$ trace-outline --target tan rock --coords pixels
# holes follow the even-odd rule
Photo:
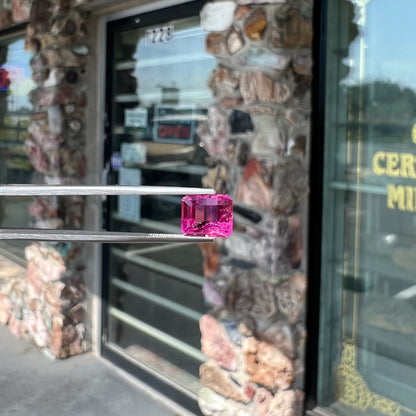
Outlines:
[[[212,55],[217,56],[225,56],[227,53],[227,48],[225,39],[222,33],[214,32],[210,32],[206,37],[206,52]]]
[[[228,109],[237,107],[243,103],[243,98],[240,96],[236,97],[228,97],[224,98],[220,101],[220,105],[224,108]]]
[[[273,32],[272,41],[274,46],[278,48],[310,48],[312,45],[313,32],[311,22],[301,15],[300,13],[293,9],[286,9],[284,13],[277,12],[276,19],[276,23]]]
[[[246,368],[252,382],[262,385],[270,389],[274,389],[276,388],[285,390],[289,388],[293,380],[293,368],[291,360],[282,353],[279,349],[268,343],[261,341],[257,341],[257,349],[255,353],[249,352],[254,350],[253,346],[247,348],[244,344],[248,342],[253,343],[253,339],[246,339],[243,345],[243,351],[249,351],[245,352]]]
[[[234,54],[240,50],[244,45],[244,41],[241,35],[238,31],[234,30],[232,30],[228,35],[226,41],[229,53]]]
[[[276,296],[279,310],[288,318],[289,323],[293,324],[298,321],[304,308],[306,288],[306,275],[302,273],[295,273],[290,278],[288,282],[276,288]]]
[[[262,8],[258,8],[246,18],[244,25],[244,31],[247,36],[253,41],[257,41],[261,40],[266,29],[267,23],[266,13]]]
[[[200,379],[202,384],[207,387],[227,398],[240,402],[248,401],[248,398],[242,393],[238,387],[216,363],[212,361],[203,364],[200,368]]]
[[[251,206],[255,206],[267,210],[271,210],[272,206],[272,189],[268,184],[264,183],[263,176],[262,167],[260,163],[257,159],[253,158],[248,161],[248,162],[244,169],[242,178],[236,192],[236,200]]]
[[[277,103],[282,104],[289,100],[292,95],[291,86],[285,81],[277,81],[273,80],[265,74],[260,72],[248,72],[242,74],[240,80],[240,90],[246,104],[252,104],[259,101],[264,102]]]

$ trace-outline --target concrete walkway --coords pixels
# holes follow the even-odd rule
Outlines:
[[[6,327],[0,326],[0,416],[146,416],[168,416],[191,415],[174,404],[165,400],[149,389],[145,390],[123,373],[105,361],[91,354],[86,354],[65,360],[52,361],[46,357],[35,347],[26,340],[15,338]]]

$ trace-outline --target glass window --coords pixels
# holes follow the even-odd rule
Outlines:
[[[28,127],[30,119],[29,115],[32,108],[28,94],[35,86],[31,76],[30,60],[32,55],[24,50],[24,35],[5,40],[0,40],[0,184],[23,183],[31,183],[33,171],[30,161],[25,151],[24,143],[28,133]],[[30,221],[29,212],[30,199],[15,197],[0,197],[0,227],[27,227]],[[0,243],[0,249],[6,249],[10,253],[23,257],[23,248],[25,244],[21,242]]]
[[[390,1],[386,0],[330,0],[328,11],[328,26],[325,131],[325,155],[322,276],[318,392],[318,403],[338,415],[416,415],[416,148],[416,27],[413,21],[416,4],[413,0]]]

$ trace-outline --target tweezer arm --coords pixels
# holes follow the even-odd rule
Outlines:
[[[210,237],[199,237],[185,236],[181,234],[147,233],[129,233],[125,232],[89,231],[47,230],[31,229],[0,229],[0,240],[20,240],[43,241],[87,242],[110,243],[152,243],[191,242],[211,242],[215,240]]]
[[[87,185],[77,186],[53,185],[22,185],[6,185],[0,186],[0,196],[66,196],[79,195],[83,196],[94,195],[100,195],[104,196],[109,195],[192,195],[199,194],[204,195],[211,194],[215,194],[215,190],[208,188],[183,187],[165,186],[121,186],[117,185],[113,186],[91,186]]]
[[[114,243],[157,243],[180,242],[211,242],[215,240],[210,237],[201,237],[185,236],[181,234],[147,233],[129,233],[123,232],[56,230],[32,229],[0,229],[0,240],[58,241],[85,242]],[[0,186],[0,196],[78,196],[99,195],[103,196],[110,195],[176,195],[215,194],[215,190],[207,188],[181,187],[149,186],[86,186],[38,185],[22,185],[6,185]]]

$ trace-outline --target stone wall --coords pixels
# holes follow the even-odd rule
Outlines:
[[[304,311],[307,280],[304,270],[303,237],[306,227],[303,211],[308,195],[307,152],[309,139],[312,27],[312,0],[238,0],[207,3],[201,13],[203,29],[207,30],[206,50],[217,58],[218,64],[208,82],[216,100],[209,109],[207,123],[198,131],[211,158],[211,167],[203,180],[204,186],[213,187],[220,193],[227,193],[235,200],[234,232],[231,237],[213,245],[202,245],[205,278],[203,289],[206,301],[213,309],[200,320],[202,351],[211,359],[200,367],[200,375],[203,386],[199,400],[201,409],[205,415],[267,415],[292,416],[302,414],[304,353],[306,336]]]
[[[80,11],[80,6],[87,2],[83,0],[52,1],[46,0],[12,0],[9,10],[4,0],[0,5],[0,30],[19,22],[28,21],[25,49],[34,54],[31,60],[32,78],[36,85],[29,97],[33,107],[28,137],[25,143],[26,151],[35,171],[33,182],[39,184],[81,184],[86,174],[85,151],[85,113],[87,90],[85,76],[88,52],[86,14]],[[62,358],[82,352],[85,329],[82,321],[84,314],[83,300],[85,293],[82,276],[84,265],[81,244],[35,244],[26,248],[26,257],[28,261],[28,279],[12,285],[20,290],[5,290],[2,294],[11,299],[10,314],[4,313],[3,323],[9,323],[10,330],[17,335],[28,334],[36,344],[56,357]],[[82,197],[36,197],[30,206],[31,226],[37,228],[60,229],[79,229],[83,227],[84,217],[84,201]],[[10,304],[3,298],[4,310]]]

